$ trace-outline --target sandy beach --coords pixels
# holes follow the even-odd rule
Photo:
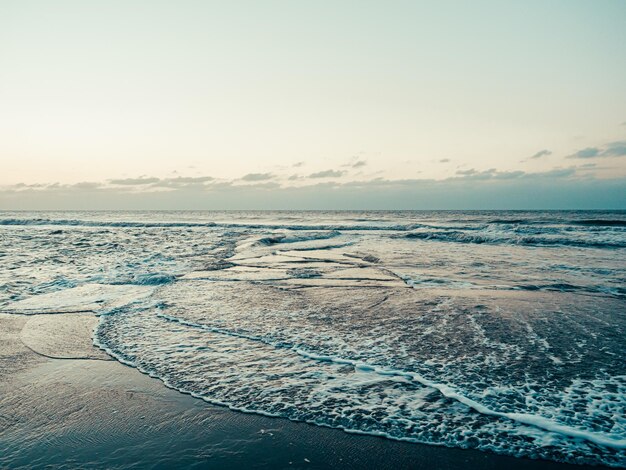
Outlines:
[[[52,315],[22,315],[0,314],[0,468],[166,468],[174,465],[185,468],[385,468],[439,468],[452,469],[471,468],[578,469],[582,467],[535,460],[521,459],[474,451],[399,442],[377,437],[349,434],[339,430],[231,411],[167,388],[159,381],[112,360],[101,351],[92,346],[90,337],[97,320],[95,316],[71,313]]]

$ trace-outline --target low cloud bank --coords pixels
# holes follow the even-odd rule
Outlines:
[[[0,209],[7,210],[80,209],[332,209],[601,209],[626,209],[626,178],[602,179],[578,174],[573,167],[538,173],[519,171],[478,170],[472,169],[459,171],[455,176],[444,180],[421,179],[389,180],[381,178],[361,181],[349,181],[329,180],[297,186],[290,186],[268,178],[248,177],[243,184],[234,181],[222,181],[209,177],[183,177],[164,179],[147,177],[103,182],[85,182],[69,185],[56,183],[28,185],[20,184],[0,189]]]

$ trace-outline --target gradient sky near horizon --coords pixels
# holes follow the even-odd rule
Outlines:
[[[146,0],[68,1],[0,0],[0,183],[4,198],[24,189],[85,188],[140,192],[180,191],[184,181],[196,184],[265,185],[265,190],[316,185],[379,181],[454,181],[467,178],[480,185],[496,179],[564,177],[601,183],[605,180],[626,189],[626,2],[618,0],[588,1],[348,1],[164,1]],[[11,208],[14,202],[0,202],[0,207]]]

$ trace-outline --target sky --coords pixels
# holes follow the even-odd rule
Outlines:
[[[623,0],[485,1],[306,1],[82,0],[0,0],[0,209],[298,209],[613,208],[626,209],[626,5]]]

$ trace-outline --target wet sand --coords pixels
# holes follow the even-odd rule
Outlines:
[[[399,442],[377,437],[349,434],[342,431],[279,419],[230,411],[167,388],[161,382],[113,360],[91,345],[91,332],[97,321],[96,316],[70,313],[49,315],[22,315],[0,314],[0,468],[173,468],[332,468],[499,469],[580,469],[584,467],[501,456],[475,451]]]

